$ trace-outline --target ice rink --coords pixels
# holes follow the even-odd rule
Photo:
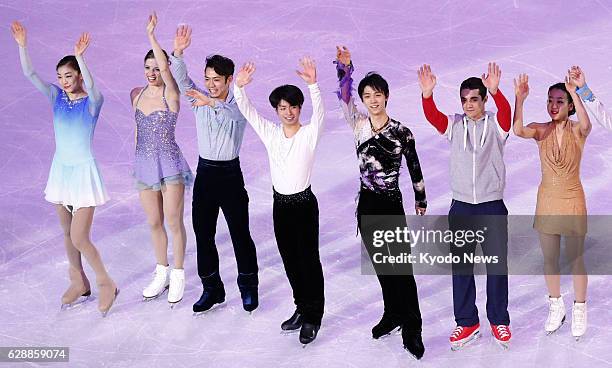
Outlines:
[[[336,96],[335,45],[345,45],[351,49],[357,82],[371,69],[381,73],[391,85],[388,113],[413,131],[425,180],[429,214],[447,214],[450,203],[448,144],[424,118],[416,75],[417,66],[428,62],[439,79],[434,95],[439,109],[448,114],[462,111],[457,88],[467,76],[481,76],[490,60],[499,63],[503,71],[500,89],[514,107],[513,78],[520,73],[529,73],[531,92],[525,106],[525,121],[546,121],[547,87],[562,80],[568,67],[580,64],[594,93],[612,109],[612,0],[587,0],[578,2],[509,0],[421,1],[352,1],[330,0],[276,1],[66,1],[0,0],[0,32],[2,83],[0,99],[0,346],[69,346],[71,367],[400,367],[418,365],[425,367],[612,367],[612,299],[611,276],[590,276],[588,298],[589,330],[580,343],[572,339],[569,320],[557,334],[547,337],[542,329],[548,310],[543,276],[511,275],[509,292],[512,339],[510,350],[502,351],[494,342],[486,321],[484,277],[477,278],[482,339],[458,352],[449,351],[448,337],[454,327],[450,276],[417,276],[426,353],[417,364],[402,347],[400,334],[373,341],[370,330],[382,314],[382,298],[376,277],[362,275],[360,244],[356,234],[355,199],[359,186],[359,174],[352,134],[341,115]],[[294,311],[290,289],[275,242],[272,227],[272,187],[265,148],[250,126],[245,133],[240,158],[250,201],[251,232],[258,250],[260,306],[251,316],[243,310],[235,281],[237,270],[226,222],[220,215],[216,237],[227,296],[224,306],[194,319],[190,308],[202,293],[197,275],[195,241],[191,224],[191,192],[185,196],[185,222],[188,236],[185,268],[187,283],[184,300],[171,311],[164,297],[144,304],[140,295],[155,266],[150,234],[132,177],[135,121],[129,95],[132,88],[145,85],[142,60],[149,47],[145,29],[148,13],[156,9],[160,21],[156,33],[163,47],[171,52],[175,27],[182,22],[193,26],[193,43],[184,53],[191,77],[202,86],[205,56],[218,52],[232,58],[238,66],[252,60],[258,67],[248,95],[265,117],[278,121],[268,102],[268,93],[279,84],[294,84],[307,91],[303,81],[294,73],[301,55],[315,58],[326,109],[326,126],[318,150],[311,183],[320,205],[320,250],[325,279],[325,313],[317,341],[303,349],[296,335],[282,336],[278,325]],[[17,19],[28,28],[28,46],[35,69],[46,80],[55,82],[57,60],[72,51],[80,32],[91,32],[92,43],[84,57],[105,99],[94,140],[95,154],[112,200],[96,210],[92,237],[121,292],[107,319],[100,318],[96,300],[60,313],[60,298],[69,282],[61,228],[53,205],[45,201],[43,192],[54,150],[52,117],[49,102],[23,75],[9,24]],[[584,151],[581,172],[589,214],[612,215],[612,135],[594,121]],[[507,184],[504,197],[510,214],[534,214],[540,167],[536,142],[511,135],[506,145]],[[198,155],[194,114],[184,100],[177,127],[177,140],[194,173]],[[401,179],[405,208],[409,214],[414,205],[408,173],[404,165]],[[569,318],[573,289],[569,275],[561,280]],[[309,120],[311,105],[307,97],[302,114],[303,123]],[[486,107],[496,109],[491,98]],[[94,284],[93,272],[85,268]]]

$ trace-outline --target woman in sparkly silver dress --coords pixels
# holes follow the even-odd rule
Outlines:
[[[152,48],[145,57],[145,73],[148,83],[145,87],[136,88],[131,91],[132,104],[135,110],[136,128],[136,146],[134,174],[142,205],[145,211],[151,230],[154,250],[157,263],[151,283],[143,291],[144,300],[149,300],[159,296],[168,288],[168,302],[173,305],[182,299],[185,283],[185,279],[183,266],[186,242],[186,234],[183,219],[185,185],[190,185],[193,180],[193,175],[175,140],[175,128],[180,105],[179,101],[180,95],[177,85],[170,72],[167,55],[156,40],[154,32],[158,17],[153,13],[149,18],[147,33]],[[174,262],[174,268],[170,270],[167,253],[168,239],[164,225],[164,221],[172,233]]]

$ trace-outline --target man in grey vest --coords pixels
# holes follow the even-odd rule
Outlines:
[[[487,264],[487,314],[493,335],[498,343],[507,349],[511,336],[509,327],[508,298],[508,281],[506,261],[507,253],[507,209],[503,201],[503,193],[505,185],[505,167],[503,159],[503,151],[511,125],[511,113],[509,103],[498,88],[501,74],[499,67],[494,63],[489,63],[487,73],[480,78],[472,77],[463,81],[460,87],[460,96],[463,109],[463,114],[445,115],[438,110],[433,99],[433,90],[437,80],[429,65],[423,65],[417,73],[422,93],[422,103],[426,118],[437,130],[449,140],[451,148],[450,163],[451,189],[453,194],[449,215],[450,230],[457,230],[475,226],[487,229],[485,239],[481,244],[484,255],[496,255],[502,260],[497,267]],[[480,335],[478,313],[475,302],[476,291],[472,264],[453,265],[453,301],[455,318],[457,325],[450,337],[451,349],[457,350]],[[476,242],[460,247],[452,245],[453,253],[474,254]],[[488,91],[494,100],[498,110],[497,114],[484,110]]]

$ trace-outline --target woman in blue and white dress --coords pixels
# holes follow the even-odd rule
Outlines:
[[[45,200],[55,204],[64,234],[64,241],[69,262],[70,285],[62,297],[62,307],[75,303],[81,297],[88,297],[91,293],[90,284],[84,272],[81,260],[81,253],[95,272],[99,293],[99,309],[104,317],[115,300],[118,290],[114,282],[108,274],[97,250],[90,240],[90,233],[95,207],[105,203],[109,198],[105,188],[93,154],[91,145],[97,120],[103,103],[103,97],[95,85],[92,77],[84,61],[83,55],[90,43],[89,34],[83,33],[75,46],[75,55],[64,56],[56,66],[58,85],[52,84],[41,79],[33,69],[26,47],[26,28],[18,22],[13,22],[11,28],[13,36],[19,47],[20,60],[24,75],[46,96],[53,107],[53,119],[56,149],[51,166],[45,192]]]

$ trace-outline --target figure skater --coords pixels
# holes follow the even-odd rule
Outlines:
[[[95,84],[91,74],[86,65],[83,55],[90,44],[90,36],[87,32],[81,35],[74,48],[75,55],[69,55],[62,58],[56,66],[58,86],[41,79],[32,66],[27,49],[26,27],[15,21],[11,26],[13,36],[18,45],[21,64],[23,72],[36,88],[44,94],[52,105],[56,147],[45,191],[45,200],[55,204],[64,234],[64,239],[69,265],[70,285],[62,297],[62,308],[73,304],[81,297],[87,297],[91,295],[90,283],[84,272],[81,259],[82,254],[96,274],[96,281],[99,291],[98,308],[104,317],[113,305],[119,290],[107,272],[100,255],[89,237],[95,209],[109,200],[102,178],[92,151],[92,142],[95,128],[103,102],[103,97]]]
[[[154,12],[150,17],[146,30],[152,49],[145,55],[144,66],[145,76],[148,82],[145,87],[134,88],[131,93],[132,104],[135,110],[136,128],[136,148],[134,173],[142,205],[151,229],[152,240],[157,263],[152,281],[143,291],[143,297],[147,300],[158,297],[168,288],[168,301],[172,306],[182,300],[185,285],[184,262],[186,243],[186,232],[183,220],[185,185],[190,185],[193,181],[193,175],[175,139],[175,130],[180,104],[180,91],[170,71],[167,54],[160,46],[154,33],[158,18]],[[168,239],[164,225],[164,221],[172,232],[173,246],[174,268],[170,271],[167,254]]]

